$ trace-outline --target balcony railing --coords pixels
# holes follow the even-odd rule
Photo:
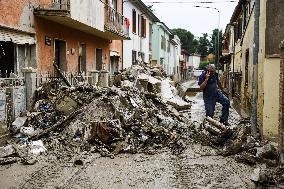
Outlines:
[[[52,2],[48,4],[41,4],[39,7],[35,8],[34,14],[41,16],[53,16],[57,17],[56,21],[60,23],[68,24],[72,27],[75,24],[79,24],[74,21],[78,21],[90,27],[94,27],[93,23],[97,23],[96,24],[95,28],[99,30],[104,33],[95,34],[100,35],[108,39],[125,39],[129,38],[129,20],[107,4],[106,4],[101,1],[97,1],[100,2],[96,4],[92,4],[92,7],[87,8],[95,10],[97,8],[101,10],[95,12],[91,15],[85,12],[82,12],[82,14],[76,14],[76,11],[83,11],[80,6],[85,7],[89,4],[87,3],[93,0],[87,0],[81,1],[81,3],[79,7],[75,7],[78,9],[73,9],[72,6],[77,6],[73,3],[77,0],[52,0]],[[73,19],[74,23],[72,24],[65,20],[69,18]],[[94,30],[89,29],[85,27],[85,31],[89,30],[90,32]]]
[[[70,15],[70,0],[54,0],[50,3],[48,4],[44,4],[38,5],[40,6],[35,9],[36,14],[37,13],[42,13],[39,11],[50,11],[46,14],[49,15],[49,14],[54,15],[54,14],[56,15],[61,13]]]
[[[109,31],[127,38],[129,37],[129,20],[125,17],[119,13],[114,9],[108,5],[105,5],[105,30]]]

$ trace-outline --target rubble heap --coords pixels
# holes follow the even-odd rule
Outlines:
[[[46,82],[37,89],[33,109],[31,112],[22,113],[22,116],[16,119],[13,125],[12,131],[16,134],[16,138],[9,142],[12,146],[12,149],[26,144],[25,150],[28,151],[31,141],[36,141],[41,144],[45,144],[38,147],[44,152],[53,155],[59,158],[74,156],[75,152],[98,152],[105,156],[112,156],[121,152],[136,153],[140,152],[153,153],[158,149],[164,147],[168,147],[172,149],[174,153],[180,153],[185,147],[183,139],[187,138],[191,135],[189,117],[186,111],[190,109],[190,103],[185,102],[179,97],[172,81],[166,78],[166,75],[158,69],[139,66],[133,66],[115,77],[114,82],[114,86],[106,88],[80,83],[74,86],[64,84],[64,82],[57,80]],[[0,157],[8,157],[12,154],[16,154],[22,158],[24,154],[11,149],[11,153],[5,153]]]
[[[11,130],[17,136],[9,142],[7,146],[0,148],[0,164],[7,164],[21,161],[26,164],[34,164],[39,154],[44,153],[53,157],[57,160],[64,160],[94,152],[98,152],[103,156],[113,157],[120,152],[132,153],[145,153],[152,154],[164,147],[170,148],[173,153],[181,153],[185,148],[187,143],[194,141],[216,148],[220,155],[226,156],[233,155],[240,161],[251,164],[265,163],[270,166],[277,166],[279,161],[279,152],[272,144],[254,138],[251,133],[249,121],[244,120],[234,127],[228,127],[210,118],[206,118],[203,123],[190,123],[190,101],[186,102],[179,96],[174,84],[161,70],[137,65],[127,69],[115,76],[112,87],[104,88],[83,83],[78,83],[74,86],[64,84],[58,80],[50,81],[45,83],[37,89],[33,108],[31,112],[22,113],[22,116],[16,119]],[[271,183],[275,178],[263,175],[254,177],[256,181],[260,183],[264,182]],[[277,174],[279,175],[283,169],[279,167]],[[277,179],[283,181],[281,175]],[[65,83],[69,81],[62,79]]]

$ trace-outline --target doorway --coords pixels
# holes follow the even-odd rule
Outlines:
[[[111,74],[115,74],[113,73],[118,72],[118,66],[119,60],[119,56],[111,56],[111,66],[110,70]]]
[[[0,66],[1,76],[2,78],[6,78],[10,77],[10,73],[14,72],[14,63],[15,57],[14,44],[11,42],[0,42]]]
[[[86,44],[80,44],[79,47],[79,55],[78,59],[79,57],[78,64],[78,71],[81,72],[86,72]]]
[[[96,70],[100,71],[101,69],[102,71],[102,49],[96,49]]]
[[[62,40],[55,39],[55,63],[58,67],[60,70],[65,72],[67,71],[67,67],[66,52],[66,42]]]

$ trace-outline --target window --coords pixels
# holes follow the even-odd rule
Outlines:
[[[141,16],[142,15],[138,14],[138,35],[141,36]]]
[[[249,51],[247,48],[245,56],[246,61],[245,59],[245,87],[249,86],[248,85],[248,72],[249,58]]]
[[[132,53],[132,64],[135,65],[137,61],[136,56],[136,54],[137,52],[133,50]]]
[[[161,49],[164,49],[163,44],[163,36],[161,34]]]
[[[167,52],[170,52],[170,41],[167,41]]]
[[[160,58],[160,65],[162,65],[163,67],[164,62],[164,58]]]
[[[149,51],[152,51],[152,25],[150,22],[149,27]]]
[[[136,31],[136,12],[133,8],[132,15],[132,32],[135,33],[136,33],[137,29]]]
[[[142,52],[138,52],[138,57],[140,57],[143,63],[144,61],[145,63],[145,54]]]
[[[117,0],[112,0],[113,7],[115,11],[119,10],[117,9],[118,7]]]
[[[242,35],[242,25],[243,21],[242,23],[242,18],[240,18],[238,19],[237,30],[237,39],[241,39]]]
[[[161,37],[161,48],[162,50],[166,50],[166,40],[164,36],[162,34]]]
[[[142,27],[141,32],[141,36],[145,38],[146,36],[146,18],[144,17],[142,17],[141,22],[142,22],[141,25]]]

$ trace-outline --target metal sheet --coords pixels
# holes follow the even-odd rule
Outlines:
[[[10,30],[8,29],[0,28],[0,41],[10,41],[16,44],[35,44],[35,38],[32,36],[28,34],[19,32],[17,31]]]

